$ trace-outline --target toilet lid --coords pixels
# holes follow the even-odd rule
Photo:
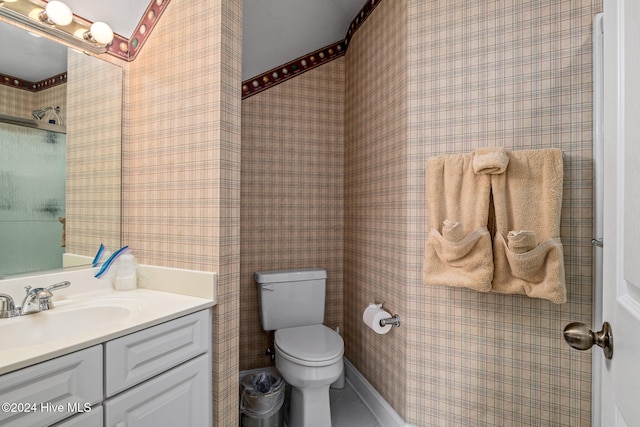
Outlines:
[[[323,325],[310,325],[306,326],[280,329],[275,332],[275,343],[282,352],[294,358],[311,362],[319,362],[333,359],[342,356],[344,349],[344,344],[343,340],[338,333]]]

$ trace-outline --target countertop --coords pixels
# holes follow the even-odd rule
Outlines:
[[[0,292],[9,294],[14,298],[16,306],[21,304],[25,286],[44,287],[66,280],[71,281],[71,286],[54,292],[55,308],[44,312],[7,319],[0,319],[0,339],[4,340],[0,346],[0,375],[92,346],[198,311],[210,308],[216,304],[216,273],[148,266],[140,266],[143,273],[142,287],[126,292],[114,291],[109,280],[93,278],[96,269],[82,269],[14,279],[0,280]]]

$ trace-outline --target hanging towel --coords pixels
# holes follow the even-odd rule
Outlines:
[[[458,242],[464,239],[465,235],[464,236],[464,231],[462,226],[459,222],[453,221],[446,219],[443,223],[442,235],[444,239],[450,242]]]
[[[560,220],[563,185],[563,165],[562,154],[559,149],[546,149],[544,150],[525,150],[508,152],[509,162],[505,174],[491,175],[491,185],[495,209],[496,229],[493,254],[495,267],[492,291],[513,294],[525,294],[531,297],[546,299],[558,304],[566,302],[566,291],[563,249],[560,237]]]
[[[481,148],[474,151],[473,164],[473,169],[476,174],[501,174],[505,172],[509,162],[508,154],[504,148]]]
[[[423,270],[423,282],[428,285],[442,285],[468,288],[483,292],[490,291],[493,272],[491,241],[487,228],[490,194],[490,175],[475,175],[473,168],[473,153],[432,157],[427,160],[426,184],[431,227],[427,237]]]
[[[533,231],[528,231],[526,230],[516,231],[513,230],[508,232],[508,242],[507,246],[512,252],[517,253],[524,253],[532,250],[538,245],[537,240],[537,234]]]

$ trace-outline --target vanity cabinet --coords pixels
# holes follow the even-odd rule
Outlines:
[[[54,427],[103,427],[103,421],[104,413],[102,405],[96,405],[91,408],[91,412],[76,415],[53,426]]]
[[[211,377],[210,346],[211,336],[209,311],[202,311],[105,343],[105,427],[160,427],[164,426],[199,427],[211,425]]]
[[[111,397],[120,392],[208,351],[210,347],[211,336],[210,329],[210,319],[207,311],[202,311],[150,328],[104,343],[105,353],[105,398]]]
[[[49,426],[74,414],[74,409],[83,407],[84,403],[96,404],[103,400],[103,376],[102,345],[98,345],[0,376],[0,403],[3,407],[0,411],[0,427],[30,427]]]
[[[16,413],[0,411],[0,427],[125,427],[199,427],[212,425],[211,358],[211,322],[209,309],[198,312],[73,353],[0,376],[0,402],[34,403],[33,411],[16,404]]]
[[[204,354],[190,361],[118,395],[104,403],[105,409],[105,427],[158,427],[162,426],[201,427],[211,425],[211,413],[203,408],[210,408],[211,402],[211,394],[206,392],[210,389],[211,377],[207,373],[210,359]]]

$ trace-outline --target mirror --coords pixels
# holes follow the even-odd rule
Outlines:
[[[35,123],[32,112],[50,107],[42,119],[53,123],[34,129],[14,124],[0,123],[0,132],[12,131],[12,137],[0,136],[0,244],[0,279],[10,274],[29,273],[89,263],[102,242],[112,252],[120,247],[121,135],[122,113],[122,67],[65,47],[55,55],[66,55],[66,59],[48,57],[44,60],[43,53],[31,53],[38,64],[62,62],[66,72],[66,82],[33,92],[0,83],[0,115]],[[0,73],[29,81],[41,81],[16,74],[29,59],[1,52]],[[33,52],[40,39],[21,29],[21,37],[16,49],[24,53]],[[17,27],[0,21],[0,38],[5,41],[12,39]],[[43,79],[61,73],[55,71]],[[54,51],[50,46],[48,54]]]

